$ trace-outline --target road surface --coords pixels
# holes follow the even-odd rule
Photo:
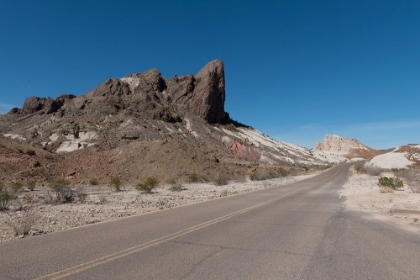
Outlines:
[[[77,228],[60,232],[0,244],[0,279],[312,279],[420,279],[420,239],[418,235],[397,228],[391,225],[364,218],[362,213],[348,211],[343,203],[346,197],[340,197],[339,191],[348,177],[349,164],[337,166],[313,178],[291,184],[195,204]]]

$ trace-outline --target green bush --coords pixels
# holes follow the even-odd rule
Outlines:
[[[378,186],[383,187],[389,188],[395,190],[403,187],[403,182],[401,179],[397,178],[384,177],[380,177],[378,181]]]
[[[121,190],[122,182],[120,178],[116,176],[116,177],[111,178],[110,185],[110,187],[115,189],[116,192],[120,192]]]
[[[147,177],[142,183],[138,183],[136,186],[136,187],[137,190],[141,190],[147,193],[151,193],[154,188],[159,184],[159,180],[157,178],[153,177]]]

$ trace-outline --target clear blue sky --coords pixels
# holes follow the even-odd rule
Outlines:
[[[225,62],[227,100],[225,106],[232,118],[255,128],[279,140],[311,147],[326,134],[335,134],[356,139],[375,148],[386,148],[420,141],[420,1],[386,0],[340,1],[279,1],[184,1],[55,1],[48,0],[36,1],[3,0],[0,11],[0,113],[6,113],[12,106],[21,107],[28,96],[55,97],[63,93],[83,94],[112,77],[122,77],[134,72],[142,72],[154,67],[158,68],[165,77],[195,73],[209,61],[218,58]]]

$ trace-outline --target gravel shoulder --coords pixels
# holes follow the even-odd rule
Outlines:
[[[31,197],[31,202],[26,203],[12,204],[9,211],[0,211],[0,242],[6,242],[24,237],[16,235],[13,227],[22,227],[26,223],[33,221],[30,232],[25,238],[32,238],[32,236],[40,235],[85,225],[97,223],[144,213],[162,210],[189,204],[262,189],[284,185],[312,177],[318,174],[309,174],[307,175],[291,176],[261,181],[230,182],[223,186],[218,186],[213,183],[192,183],[184,184],[184,191],[171,191],[169,185],[161,185],[150,193],[144,193],[137,190],[132,186],[123,186],[120,192],[111,191],[110,187],[105,185],[93,186],[82,186],[87,196],[85,201],[61,204],[53,202],[55,196],[48,187],[38,187],[33,191],[23,191],[19,193],[19,201],[25,201],[24,196]],[[16,210],[20,208],[28,210]]]
[[[412,192],[409,186],[404,183],[404,187],[391,193],[381,193],[377,184],[379,177],[385,176],[388,177],[394,177],[393,173],[384,173],[379,176],[373,176],[366,174],[355,174],[354,171],[342,189],[341,193],[346,199],[345,203],[349,210],[360,211],[369,214],[364,216],[372,219],[376,219],[392,223],[397,226],[415,232],[420,233],[420,194]]]

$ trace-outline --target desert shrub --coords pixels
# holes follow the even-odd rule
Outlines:
[[[53,155],[49,154],[45,154],[44,157],[45,159],[50,160],[54,159]]]
[[[4,210],[8,209],[8,206],[10,202],[11,202],[14,197],[7,189],[4,185],[0,187],[0,210]]]
[[[78,186],[80,187],[77,187],[76,192],[75,192],[77,197],[81,203],[85,202],[88,196],[88,194],[87,194],[82,186]]]
[[[382,172],[383,170],[380,168],[375,166],[367,165],[369,166],[364,166],[365,173],[368,174],[372,176],[379,176]]]
[[[23,200],[27,203],[31,203],[33,200],[33,196],[29,194],[26,194],[23,198]]]
[[[401,179],[397,178],[384,177],[380,177],[378,181],[378,185],[381,187],[389,188],[393,190],[404,187],[403,186],[403,182]]]
[[[355,171],[359,174],[360,173],[365,173],[364,164],[365,163],[358,163],[354,165],[354,167]]]
[[[225,177],[227,176],[221,175],[219,177],[215,179],[215,185],[220,186],[227,185],[228,183],[228,179]]]
[[[195,173],[191,173],[190,175],[189,173],[189,182],[191,183],[206,182],[208,181],[206,177],[202,175],[199,175]]]
[[[74,201],[75,197],[75,192],[71,189],[70,185],[70,181],[69,181],[65,179],[58,179],[50,184],[50,187],[55,193],[57,201],[61,202],[62,203],[66,203]]]
[[[20,191],[23,187],[23,183],[19,181],[15,181],[17,182],[13,182],[11,185],[11,188],[14,193],[16,193]]]
[[[89,180],[90,185],[98,185],[99,183],[97,179],[95,178],[93,178]]]
[[[80,202],[85,202],[87,198],[88,194],[84,192],[80,192],[82,193],[78,193],[77,196]]]
[[[268,178],[270,179],[277,178],[278,177],[278,173],[274,172],[275,171],[270,170],[267,175]]]
[[[36,186],[36,181],[34,180],[28,180],[26,184],[27,184],[27,188],[31,191],[35,191],[34,190]]]
[[[16,237],[17,236],[23,236],[28,235],[32,227],[36,222],[37,218],[37,216],[33,208],[29,208],[27,209],[22,210],[24,211],[19,211],[8,213],[7,214],[9,219],[6,223],[13,231]]]
[[[250,176],[250,180],[253,181],[258,181],[265,180],[269,177],[268,176],[266,173],[262,172],[255,171],[253,172],[248,176]]]
[[[182,182],[176,177],[174,177],[169,179],[168,178],[167,182],[170,186],[170,190],[173,191],[180,191],[184,190],[184,188]]]
[[[302,165],[301,167],[306,173],[309,169],[310,168],[306,165]]]
[[[413,170],[403,169],[399,169],[401,170],[394,170],[394,172],[395,176],[396,176],[403,179],[412,191],[412,192],[416,193],[420,193],[420,175],[418,174]]]
[[[196,173],[193,173],[189,174],[189,182],[194,183],[199,182],[199,178],[197,174]]]
[[[251,181],[257,181],[258,179],[258,173],[259,172],[256,171],[252,172],[249,176]]]
[[[121,179],[117,176],[116,177],[112,177],[110,183],[110,187],[116,191],[116,192],[120,192],[121,190],[122,183]]]
[[[136,187],[137,190],[141,190],[147,193],[151,193],[154,188],[159,184],[159,180],[157,178],[153,177],[147,177],[142,183],[138,183],[136,186]]]
[[[235,181],[238,182],[246,182],[247,178],[246,179],[246,175],[243,174],[239,172],[235,174]]]
[[[290,172],[285,168],[283,167],[279,167],[277,170],[278,176],[280,177],[284,177],[288,176]]]

